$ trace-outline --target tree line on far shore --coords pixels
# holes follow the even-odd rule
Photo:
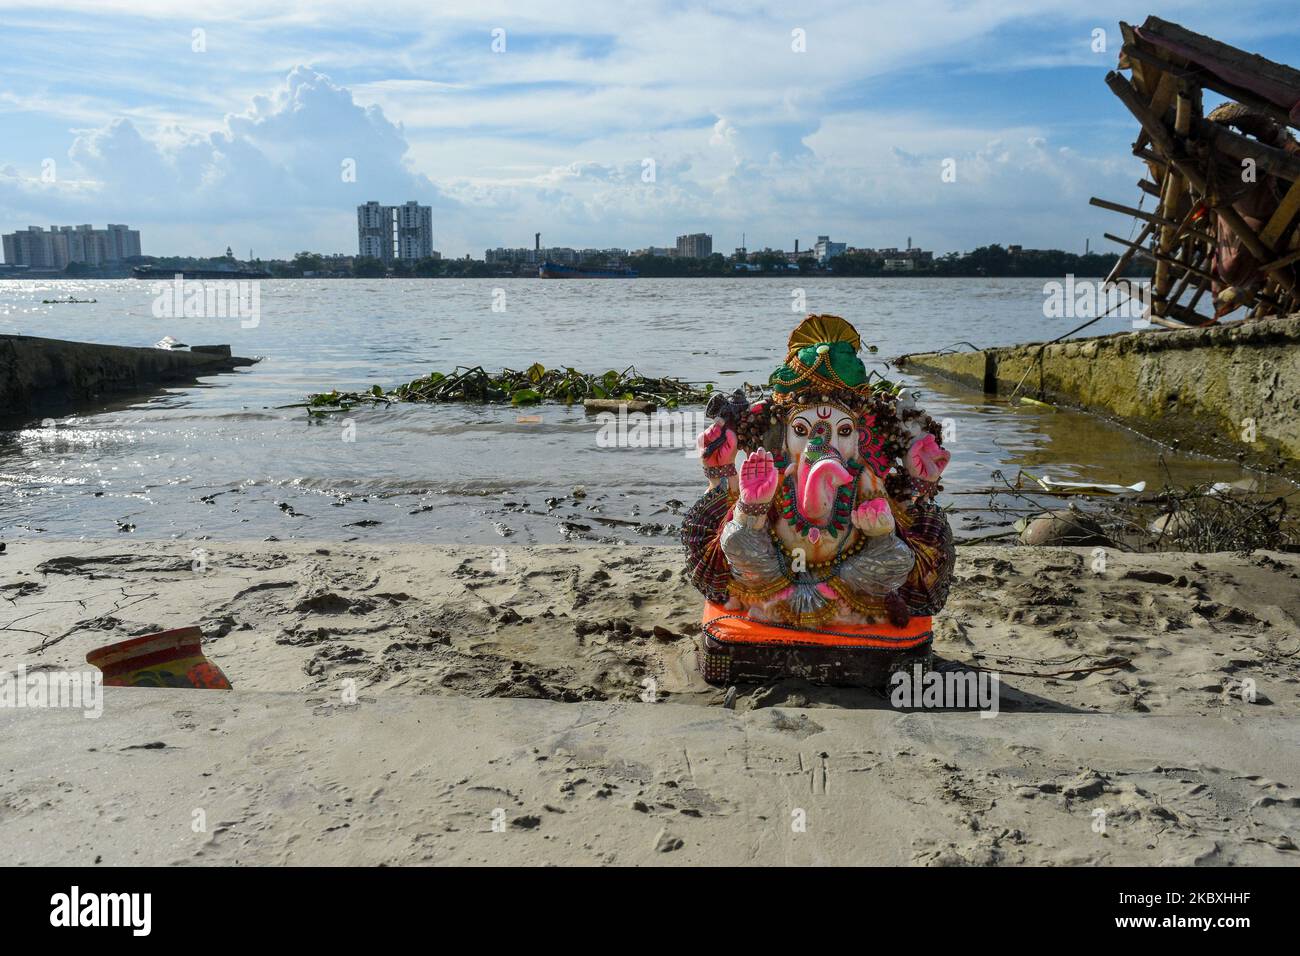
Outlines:
[[[910,276],[985,277],[1031,277],[1050,278],[1071,274],[1082,277],[1106,277],[1120,257],[1113,253],[1096,253],[1080,254],[1057,250],[1014,250],[995,244],[964,253],[951,253],[935,259],[925,267],[901,272],[885,271],[883,258],[857,253],[849,253],[833,258],[829,263],[834,274],[846,276]],[[1149,264],[1135,257],[1121,274],[1131,277],[1149,276],[1153,272]]]
[[[882,255],[856,251],[835,256],[822,268],[811,255],[790,263],[784,253],[756,252],[744,264],[718,253],[702,258],[684,258],[654,255],[631,255],[616,263],[599,257],[580,263],[583,268],[604,268],[623,264],[645,277],[706,277],[795,275],[909,278],[914,277],[1056,277],[1071,274],[1082,277],[1105,277],[1119,259],[1115,253],[1078,254],[1059,250],[1011,249],[995,244],[964,253],[951,253],[907,270],[889,271]],[[312,276],[326,278],[482,278],[536,275],[536,266],[500,264],[471,259],[425,259],[388,265],[375,258],[355,257],[343,263],[317,253],[303,251],[288,260],[237,262],[232,258],[154,257],[144,256],[132,259],[130,264],[150,264],[161,273],[171,269],[216,269],[237,267],[263,269],[279,279]],[[1151,275],[1149,263],[1137,258],[1129,263],[1123,274],[1132,277]],[[82,276],[90,271],[71,263],[65,274]]]

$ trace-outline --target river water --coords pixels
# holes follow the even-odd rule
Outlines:
[[[1047,474],[1055,478],[1160,485],[1163,456],[1174,481],[1232,481],[1244,477],[1237,465],[1178,454],[1118,427],[1078,413],[1007,404],[936,380],[901,376],[884,364],[893,355],[967,344],[979,347],[1056,338],[1079,320],[1045,318],[1043,280],[789,278],[586,280],[269,280],[260,283],[258,318],[155,318],[156,290],[141,280],[0,282],[0,332],[149,347],[168,334],[187,344],[229,343],[237,355],[263,357],[256,366],[95,410],[0,433],[0,538],[134,535],[140,538],[378,540],[519,544],[575,540],[666,542],[704,484],[698,465],[682,448],[600,447],[597,423],[579,408],[444,405],[365,408],[315,424],[302,409],[285,409],[311,392],[385,386],[461,365],[523,369],[535,361],[598,372],[626,367],[734,388],[743,382],[763,382],[783,356],[786,337],[805,310],[847,317],[878,351],[867,363],[920,389],[922,403],[935,418],[950,420],[952,460],[944,485],[953,493],[990,487],[993,472]],[[978,536],[1005,526],[1013,515],[989,515],[980,496],[951,496],[958,535]],[[1129,319],[1101,320],[1086,335],[1123,330]],[[43,304],[43,299],[96,299],[94,304]]]

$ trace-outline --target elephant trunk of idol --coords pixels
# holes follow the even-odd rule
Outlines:
[[[798,510],[803,517],[815,523],[823,523],[830,515],[838,488],[850,482],[853,476],[835,451],[820,452],[810,448],[800,459],[797,469],[795,487]]]

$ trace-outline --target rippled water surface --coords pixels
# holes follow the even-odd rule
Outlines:
[[[525,412],[503,406],[392,406],[312,424],[303,410],[282,408],[315,391],[394,385],[431,371],[466,365],[523,368],[535,361],[593,371],[627,367],[730,387],[767,380],[797,319],[797,279],[494,280],[274,280],[261,283],[259,324],[245,329],[238,319],[155,319],[149,283],[122,281],[0,282],[0,331],[145,347],[168,335],[188,344],[229,343],[236,354],[263,357],[257,366],[104,408],[0,433],[0,536],[106,537],[381,539],[527,543],[573,539],[665,541],[679,520],[677,502],[690,503],[704,487],[698,465],[680,448],[601,448],[596,442],[597,424],[580,410],[548,405]],[[922,389],[922,402],[936,418],[951,418],[956,432],[946,486],[952,492],[988,487],[994,469],[1090,480],[1160,483],[1162,452],[1177,480],[1236,480],[1243,475],[1234,465],[1173,454],[1122,429],[1080,414],[1009,405],[939,381],[905,378]],[[886,357],[965,344],[984,346],[1055,338],[1077,323],[1043,318],[1042,280],[804,279],[807,311],[843,314],[879,352],[867,359],[892,378]],[[990,525],[987,513],[957,512],[955,526],[977,536]],[[1125,321],[1101,321],[1089,334],[1122,330]],[[974,509],[985,499],[953,495],[948,502]],[[70,296],[97,303],[45,305],[41,300]]]

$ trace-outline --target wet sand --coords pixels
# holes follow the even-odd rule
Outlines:
[[[937,626],[937,657],[1002,673],[1000,714],[895,712],[882,690],[823,688],[797,680],[738,688],[734,712],[694,672],[693,647],[701,599],[681,578],[677,548],[563,546],[486,548],[256,543],[212,546],[197,556],[188,542],[20,542],[0,558],[0,668],[83,668],[86,651],[138,633],[200,623],[207,655],[231,677],[234,693],[109,689],[100,720],[63,710],[0,710],[0,834],[22,862],[421,862],[1259,863],[1294,864],[1300,765],[1300,556],[1108,553],[1105,571],[1095,573],[1091,549],[961,548],[952,597]],[[193,809],[206,808],[207,830],[191,831]],[[341,689],[350,678],[361,698],[346,706]],[[791,830],[793,810],[806,811],[807,831]],[[1094,832],[1095,810],[1105,810],[1106,833]],[[504,813],[505,833],[493,832],[493,810]],[[658,703],[643,702],[649,679]]]

